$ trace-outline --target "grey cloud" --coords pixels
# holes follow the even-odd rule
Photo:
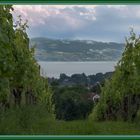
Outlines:
[[[137,33],[140,32],[140,6],[138,5],[129,5],[121,7],[117,6],[113,6],[101,5],[93,8],[91,8],[84,6],[78,7],[78,6],[59,8],[49,8],[49,6],[43,9],[44,13],[41,13],[41,11],[35,11],[27,9],[28,13],[26,13],[26,8],[25,11],[16,10],[19,12],[17,13],[24,13],[23,16],[26,15],[25,18],[33,19],[29,23],[30,29],[28,30],[30,37],[36,37],[40,36],[52,38],[58,38],[79,39],[89,39],[105,41],[115,41],[122,42],[124,41],[124,37],[128,35],[130,26],[133,26]]]

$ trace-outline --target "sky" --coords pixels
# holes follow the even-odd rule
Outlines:
[[[135,32],[135,33],[140,34],[140,5],[15,5],[14,7],[14,11],[13,13],[15,21],[16,21],[18,15],[21,15],[24,20],[28,20],[29,29],[27,31],[29,35],[30,38],[39,37],[45,37],[55,39],[70,39],[89,40],[93,40],[107,42],[124,42],[126,37],[130,36],[129,35],[130,29],[133,28]]]

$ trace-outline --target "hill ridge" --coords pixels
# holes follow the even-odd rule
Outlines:
[[[62,39],[54,39],[43,37],[35,37],[37,38],[32,38],[30,43],[32,47],[33,44],[37,45],[36,46],[35,50],[36,50],[35,56],[38,61],[115,61],[119,59],[122,53],[124,48],[124,44],[123,43],[109,42],[101,42],[93,40],[80,40]]]

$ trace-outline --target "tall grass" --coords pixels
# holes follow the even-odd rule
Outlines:
[[[24,106],[20,108],[10,109],[6,111],[1,111],[0,114],[0,134],[33,134],[54,135],[96,135],[100,134],[101,135],[122,134],[140,134],[140,127],[139,123],[121,122],[110,122],[112,121],[106,122],[98,122],[94,121],[91,119],[84,120],[66,121],[55,120],[53,115],[48,113],[46,108],[44,107],[46,106]]]
[[[0,114],[0,134],[30,134],[34,133],[33,128],[33,126],[37,123],[42,119],[44,119],[49,118],[54,119],[53,115],[52,115],[48,113],[46,108],[44,107],[46,106],[23,106],[19,108],[15,108],[6,110],[7,111],[1,111]]]

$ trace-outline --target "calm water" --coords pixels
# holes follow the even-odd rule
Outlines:
[[[39,61],[41,62],[37,62],[40,64],[41,68],[41,75],[49,77],[53,77],[58,78],[60,75],[60,73],[64,73],[70,76],[71,75],[77,73],[84,73],[88,75],[95,74],[101,72],[103,73],[112,71],[114,70],[114,66],[115,66],[117,62],[115,61],[108,61],[104,62],[100,61],[88,62],[51,62]]]

